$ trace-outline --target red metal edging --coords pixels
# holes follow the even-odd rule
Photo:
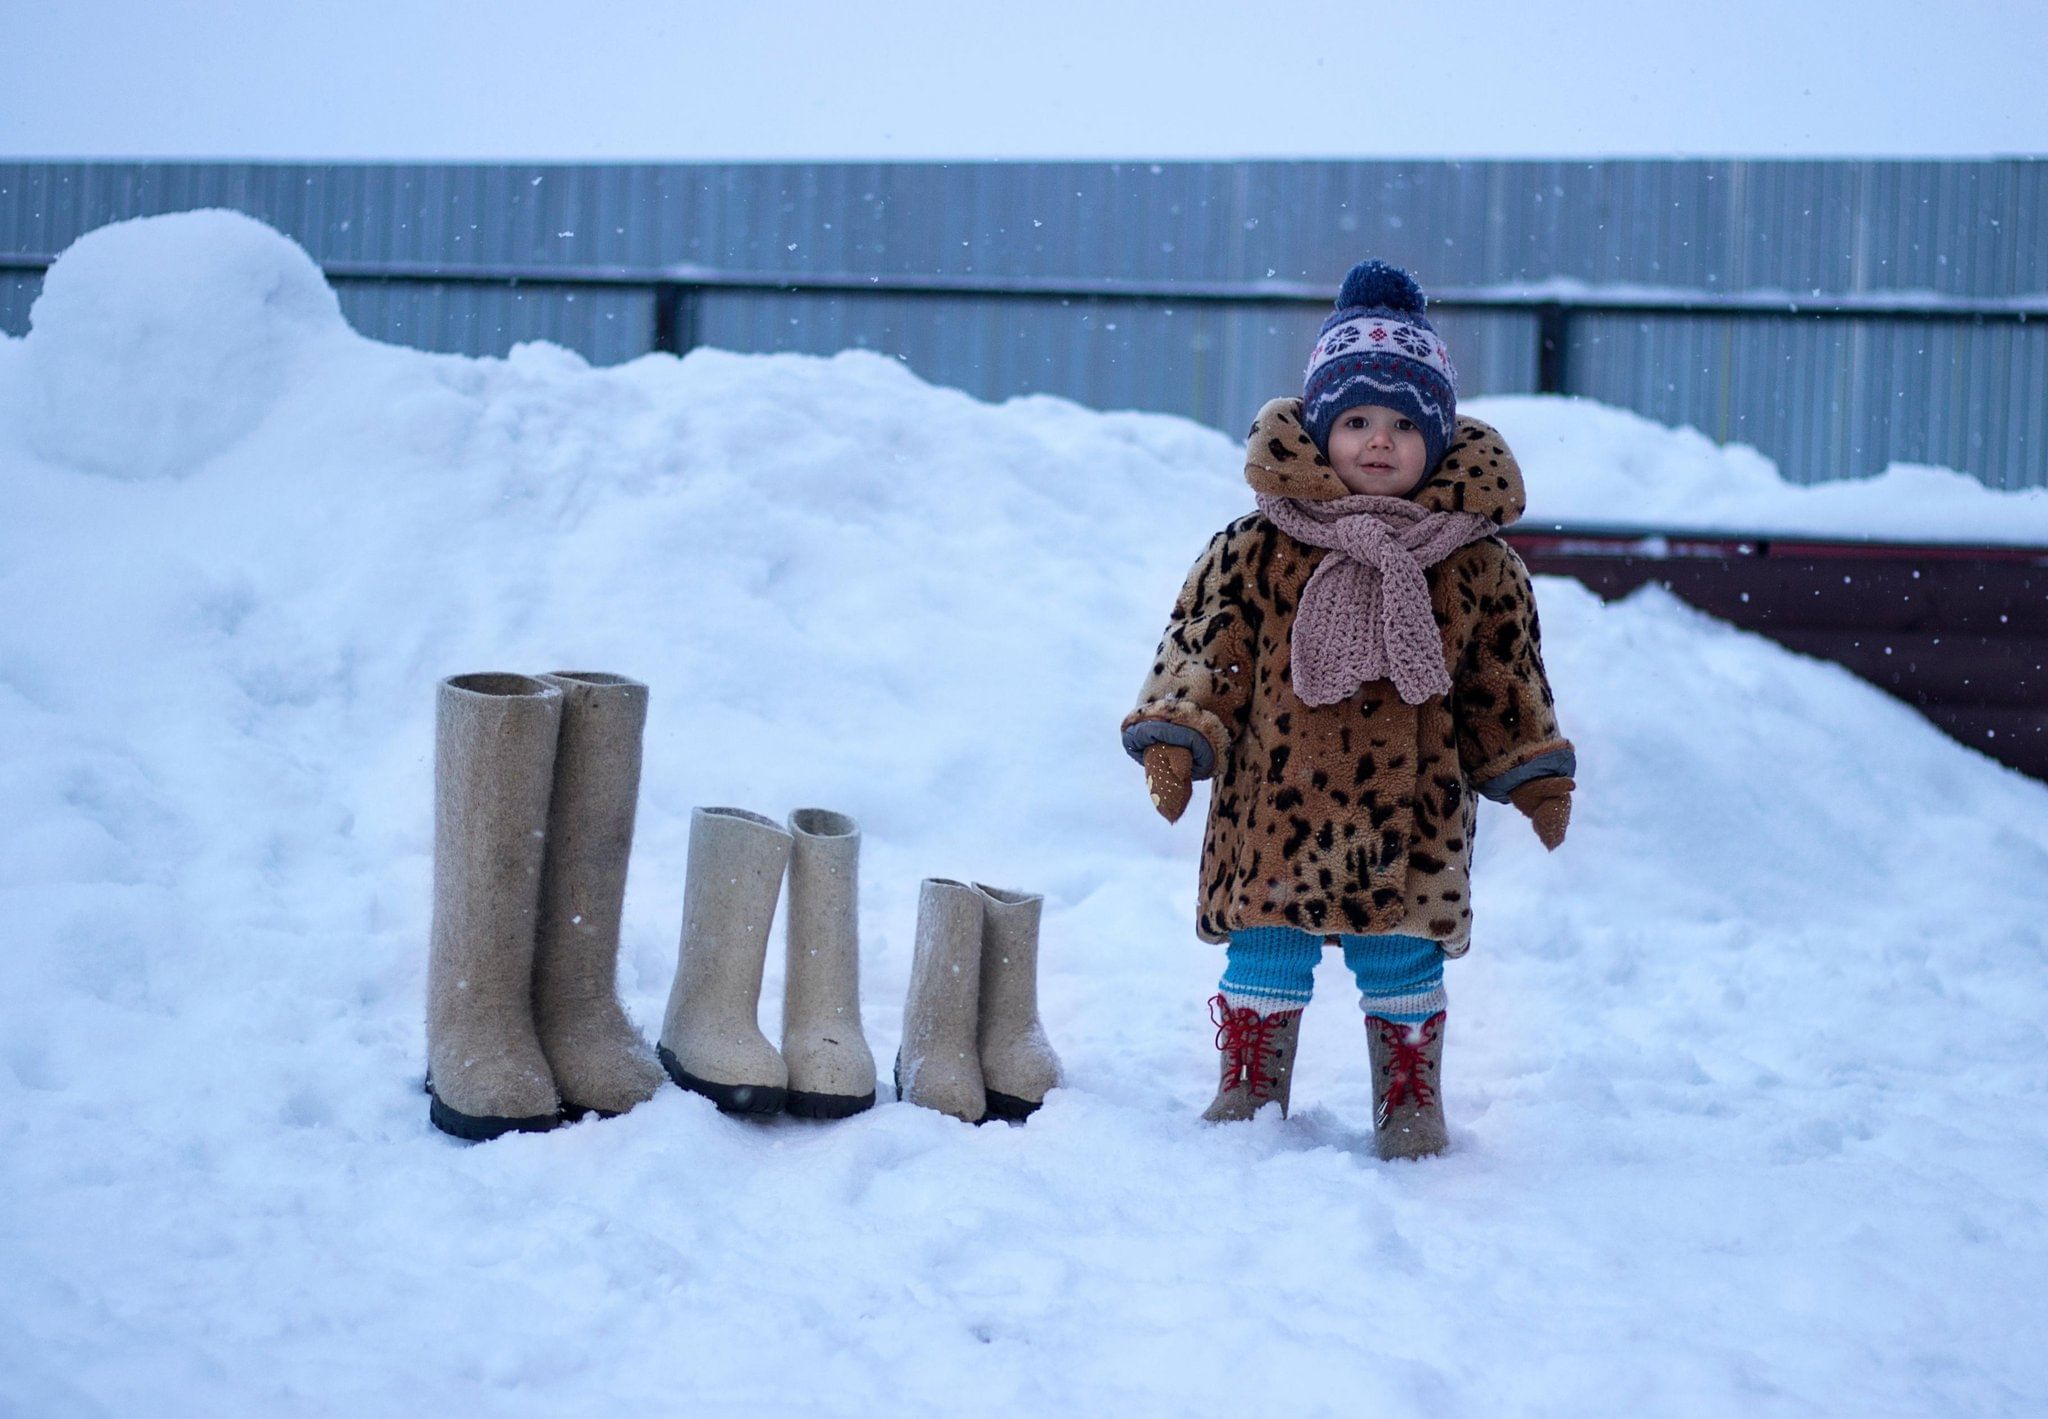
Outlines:
[[[2034,777],[2048,780],[2048,547],[1922,543],[1690,532],[1554,528],[1506,533],[1533,572],[1573,576],[1605,599],[1615,599],[1653,581],[1694,607],[1804,653],[1830,659],[1904,700],[1960,741]]]

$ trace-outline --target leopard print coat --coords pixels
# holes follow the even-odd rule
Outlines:
[[[1389,680],[1367,684],[1346,700],[1319,708],[1304,704],[1291,687],[1290,633],[1303,585],[1326,552],[1297,542],[1255,512],[1233,522],[1213,538],[1181,590],[1136,708],[1123,722],[1124,745],[1135,759],[1161,741],[1190,748],[1196,778],[1214,778],[1202,859],[1197,934],[1213,943],[1246,926],[1286,925],[1329,934],[1401,933],[1433,939],[1452,957],[1468,950],[1472,919],[1470,869],[1479,793],[1503,802],[1522,782],[1576,771],[1572,745],[1561,737],[1540,655],[1538,616],[1528,573],[1518,556],[1496,535],[1468,545],[1426,571],[1453,690],[1414,706],[1402,701]],[[1525,509],[1522,476],[1501,435],[1483,422],[1463,417],[1440,465],[1412,497],[1426,509],[1479,512],[1504,528]],[[1304,499],[1332,499],[1348,492],[1301,425],[1299,399],[1278,399],[1262,408],[1248,440],[1245,477],[1255,492]]]

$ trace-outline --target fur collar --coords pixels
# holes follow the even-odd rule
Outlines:
[[[1515,522],[1526,508],[1525,491],[1518,465],[1498,432],[1479,420],[1461,416],[1442,461],[1411,499],[1428,511],[1479,513],[1501,527]],[[1301,400],[1289,397],[1272,400],[1260,410],[1247,441],[1245,478],[1256,493],[1320,502],[1350,495],[1301,424]]]

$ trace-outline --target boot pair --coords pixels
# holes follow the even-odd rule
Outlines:
[[[653,1096],[662,1072],[616,999],[616,964],[627,861],[633,831],[648,687],[618,674],[564,672],[535,677],[500,672],[458,676],[442,681],[437,694],[434,897],[427,1022],[430,1118],[442,1131],[471,1140],[545,1130],[588,1113],[618,1115]]]
[[[1374,1084],[1375,1147],[1381,1159],[1416,1158],[1443,1152],[1448,1143],[1440,1090],[1440,1071],[1446,1015],[1441,1010],[1420,1025],[1407,1025],[1369,1014],[1365,1019]],[[1247,1120],[1266,1104],[1277,1103],[1286,1118],[1302,1013],[1300,1008],[1263,1015],[1249,1006],[1233,1008],[1220,992],[1209,1001],[1222,1070],[1217,1095],[1202,1116],[1208,1122]]]
[[[1037,973],[1042,896],[932,877],[922,883],[911,977],[895,1074],[897,1098],[977,1124],[994,1118],[1020,1122],[1040,1107],[1047,1093],[1061,1082],[1061,1064],[1045,1036],[1038,1010]]]
[[[659,1063],[679,1086],[710,1098],[723,1111],[760,1116],[782,1111],[809,1118],[844,1118],[872,1107],[876,1100],[874,1059],[864,1038],[858,998],[857,892],[859,829],[851,817],[821,809],[799,809],[786,826],[739,808],[715,807],[693,811],[679,959],[658,1048]],[[758,1026],[758,1006],[770,928],[786,875],[789,907],[781,1050],[771,1045]]]

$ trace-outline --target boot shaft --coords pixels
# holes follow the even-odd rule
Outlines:
[[[748,1113],[778,1113],[786,1098],[787,1070],[779,1053],[758,1027],[759,995],[774,913],[791,850],[790,834],[766,817],[736,808],[698,808],[693,814],[686,872],[684,913],[677,970],[668,1001],[657,1056],[678,1085],[713,1098],[723,1110]]]
[[[1043,902],[1042,895],[1007,890],[976,883],[973,888],[984,896],[984,919],[979,988],[981,1017],[985,1020],[1000,1020],[1017,1026],[1038,1020],[1037,982],[1040,926]]]
[[[1383,1159],[1423,1157],[1442,1151],[1448,1145],[1441,1093],[1441,1063],[1448,1015],[1440,1011],[1420,1024],[1405,1024],[1370,1015],[1365,1018],[1374,1082],[1374,1124],[1378,1152]]]
[[[1062,1065],[1045,1035],[1039,1010],[1038,983],[1043,896],[974,883],[984,902],[979,1011],[979,1043],[990,1114],[1019,1122],[1041,1106],[1047,1094],[1062,1082]]]
[[[618,1001],[616,982],[621,920],[637,804],[649,689],[629,677],[599,672],[558,672],[537,677],[562,692],[563,702],[550,805],[533,975],[535,1025],[567,1110],[617,1115],[652,1097],[663,1077],[659,1064]]]
[[[787,1111],[804,1117],[839,1118],[863,1111],[875,1102],[876,1066],[863,1032],[859,999],[858,871],[860,833],[852,817],[822,809],[799,809],[791,814],[788,827],[794,841],[788,875],[787,947],[782,1020],[782,1053],[788,1072]]]
[[[924,1053],[931,1044],[974,1052],[977,1048],[983,939],[983,897],[966,883],[933,877],[921,883],[916,935],[903,1034],[906,1050]]]
[[[537,998],[598,1000],[614,997],[621,917],[636,813],[648,695],[647,686],[626,677],[592,672],[559,672],[537,678],[561,691],[563,698],[547,832],[536,967]]]
[[[500,997],[526,1011],[545,856],[546,828],[562,702],[562,692],[531,677],[491,673],[449,677],[437,692],[435,776],[434,903],[430,965],[430,1009],[446,1008],[457,988],[471,999]]]
[[[434,890],[427,997],[428,1076],[433,1093],[430,1115],[442,1130],[472,1140],[553,1127],[561,1103],[536,1030],[531,993],[547,824],[562,698],[560,690],[527,676],[489,673],[451,677],[439,683],[436,710]]]
[[[1302,1011],[1297,1008],[1263,1015],[1251,1006],[1233,1007],[1220,992],[1209,1001],[1219,1059],[1220,1073],[1218,1093],[1203,1117],[1211,1122],[1247,1119],[1268,1103],[1278,1103],[1283,1118],[1288,1112]]]
[[[768,818],[736,807],[697,808],[693,813],[686,869],[685,898],[678,967],[668,1010],[672,1024],[680,1008],[697,1001],[736,1011],[744,1009],[750,1019],[757,1008],[772,922],[791,851],[791,835]]]
[[[859,827],[851,817],[824,809],[799,809],[790,816],[792,847],[788,871],[787,950],[782,1024],[786,1036],[806,1022],[827,1016],[848,1022],[855,1033],[860,1031],[858,905]]]
[[[896,1070],[898,1097],[971,1122],[980,1122],[987,1114],[986,1090],[980,1061],[978,1033],[984,898],[976,889],[954,880],[933,878],[921,883],[916,939]]]

